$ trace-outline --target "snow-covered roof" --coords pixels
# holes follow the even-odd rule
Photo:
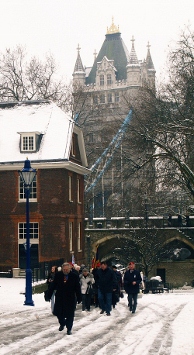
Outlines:
[[[69,160],[73,131],[78,135],[78,141],[83,168],[87,166],[87,162],[82,131],[77,127],[72,119],[55,104],[49,101],[31,102],[26,102],[9,104],[9,103],[0,104],[0,166],[9,163],[24,162],[27,156],[30,161],[52,161]],[[23,133],[36,133],[42,137],[38,151],[30,152],[21,152],[20,145],[20,135]]]

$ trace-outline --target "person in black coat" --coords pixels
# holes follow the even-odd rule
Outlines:
[[[62,331],[66,325],[67,330],[67,334],[70,335],[73,324],[74,319],[75,305],[75,297],[77,297],[77,303],[81,303],[82,298],[81,297],[81,290],[80,286],[79,279],[76,274],[70,271],[70,267],[69,263],[64,263],[62,266],[62,271],[57,272],[55,276],[54,280],[51,285],[47,292],[46,300],[50,300],[55,289],[56,291],[55,298],[54,315],[57,316],[60,326],[58,331]]]
[[[122,276],[120,272],[118,271],[117,270],[116,264],[112,266],[113,271],[115,274],[117,281],[117,286],[115,291],[113,291],[112,296],[112,304],[114,309],[117,303],[118,301],[119,303],[121,289],[122,283]]]
[[[51,285],[54,280],[55,275],[57,271],[57,266],[53,266],[52,265],[51,270],[48,275],[47,280],[48,289],[49,289]],[[52,313],[54,313],[54,309],[55,297],[55,291],[54,291],[51,298],[51,309]]]
[[[105,262],[101,262],[101,267],[98,271],[98,297],[99,303],[101,310],[100,314],[103,314],[105,311],[108,317],[110,314],[112,307],[112,292],[116,290],[117,284],[117,280],[114,271],[108,267],[107,263],[104,261]]]
[[[130,269],[126,271],[124,275],[124,288],[126,292],[128,295],[128,302],[129,310],[133,313],[135,313],[137,305],[137,298],[139,291],[139,285],[142,281],[142,279],[139,271],[135,270],[135,264],[134,262],[130,262],[128,266],[129,268]]]

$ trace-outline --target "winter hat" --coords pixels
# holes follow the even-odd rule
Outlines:
[[[88,272],[88,269],[85,268],[81,271],[84,272]]]
[[[129,265],[135,265],[135,262],[131,261],[130,260]]]

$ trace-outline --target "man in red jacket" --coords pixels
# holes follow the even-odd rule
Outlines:
[[[125,272],[124,277],[124,288],[126,292],[128,295],[128,300],[129,310],[133,313],[135,313],[137,305],[137,298],[139,291],[139,285],[142,281],[142,279],[139,271],[135,270],[135,264],[132,260],[130,263],[129,261],[128,267],[129,269]]]

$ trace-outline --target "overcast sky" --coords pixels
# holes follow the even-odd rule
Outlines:
[[[131,46],[131,39],[133,35],[135,39],[135,47],[138,58],[143,60],[146,57],[148,40],[151,46],[151,52],[158,78],[165,66],[166,58],[170,45],[179,38],[180,31],[185,28],[188,24],[192,24],[194,13],[194,0],[82,0],[0,0],[0,51],[4,52],[5,48],[9,48],[13,49],[16,45],[25,45],[29,55],[43,58],[46,53],[51,53],[56,60],[65,78],[71,79],[77,54],[77,47],[79,42],[81,49],[80,53],[84,66],[92,66],[94,55],[93,57],[94,50],[99,51],[105,38],[107,27],[111,26],[113,16],[115,25],[119,26],[122,38],[130,52]]]

